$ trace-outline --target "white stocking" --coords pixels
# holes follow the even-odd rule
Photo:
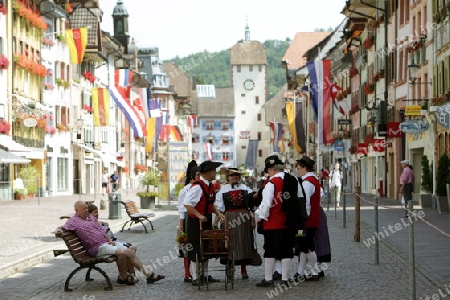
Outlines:
[[[275,258],[265,258],[265,280],[267,281],[271,281],[272,279],[272,275],[275,262]]]

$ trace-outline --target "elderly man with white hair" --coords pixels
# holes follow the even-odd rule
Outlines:
[[[403,170],[400,177],[400,187],[399,192],[402,196],[405,204],[405,217],[408,217],[408,201],[412,200],[414,187],[414,175],[413,171],[410,167],[409,160],[402,160],[400,163]]]

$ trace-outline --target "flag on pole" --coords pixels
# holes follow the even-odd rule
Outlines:
[[[312,90],[313,104],[318,108],[318,116],[317,120],[318,126],[318,142],[321,144],[326,144],[331,142],[331,99],[330,95],[331,85],[330,81],[331,71],[331,60],[323,60],[321,61],[308,62],[306,63],[310,76],[310,80],[311,82],[310,87]]]
[[[206,158],[208,160],[212,160],[212,144],[210,143],[204,143]]]
[[[258,145],[259,141],[255,139],[256,140],[249,140],[247,154],[245,164],[247,169],[254,170],[256,167],[257,158],[258,150]]]
[[[337,110],[343,115],[347,114],[346,113],[346,112],[342,106],[338,101],[338,95],[341,90],[342,92],[342,88],[340,87],[335,83],[334,82],[331,86],[331,91],[330,93],[333,104],[336,109]]]
[[[286,111],[289,127],[291,137],[295,148],[298,153],[303,153],[303,150],[306,149],[305,140],[305,132],[303,124],[302,103],[298,102],[299,103],[293,102],[286,102]]]
[[[152,153],[155,147],[153,147],[153,146],[155,142],[155,134],[156,122],[156,118],[148,118],[147,121],[147,134],[146,138],[145,151],[148,153]]]
[[[110,100],[109,93],[106,88],[94,88],[91,90],[93,106],[93,110],[94,126],[109,126],[109,104]]]
[[[279,143],[282,139],[282,134],[283,136],[282,129],[282,124],[279,122],[269,122],[269,125],[272,131],[273,135],[273,151],[276,152],[280,152],[280,143]]]
[[[86,26],[81,28],[76,28],[65,30],[65,38],[67,45],[69,49],[70,59],[71,64],[80,64],[83,60],[87,44],[88,34]]]
[[[115,70],[115,81],[116,85],[123,87],[128,87],[130,84],[132,80],[133,74],[134,73],[129,70],[131,69],[117,69],[119,70]]]

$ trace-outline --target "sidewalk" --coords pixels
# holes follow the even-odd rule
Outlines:
[[[0,202],[0,227],[2,230],[0,237],[0,242],[2,246],[0,249],[0,280],[15,273],[22,271],[39,263],[47,261],[54,257],[53,250],[67,249],[63,241],[55,238],[52,232],[59,226],[63,225],[66,220],[60,220],[61,216],[72,216],[74,212],[73,206],[76,200],[91,201],[100,208],[100,200],[104,200],[107,204],[106,209],[99,210],[101,220],[108,222],[113,231],[120,230],[125,221],[129,219],[122,205],[120,203],[121,213],[121,218],[117,220],[112,220],[108,219],[109,215],[108,197],[100,194],[94,195],[81,195],[48,197]],[[136,190],[130,190],[126,191],[121,191],[122,200],[134,200],[139,207],[139,197],[136,196]]]
[[[374,246],[367,246],[367,240],[373,233],[373,208],[361,200],[361,243],[353,242],[354,228],[354,195],[347,195],[347,225],[343,228],[343,209],[337,210],[336,219],[332,208],[327,212],[332,251],[332,261],[320,282],[306,282],[283,289],[277,286],[273,289],[256,288],[255,284],[262,279],[265,266],[249,267],[250,280],[241,280],[238,266],[236,270],[234,290],[225,291],[222,272],[211,273],[223,281],[210,285],[210,292],[183,282],[182,262],[177,256],[177,247],[174,241],[178,217],[177,210],[154,209],[156,216],[154,223],[155,230],[146,234],[140,224],[133,225],[130,231],[118,232],[118,238],[137,245],[139,257],[156,272],[166,275],[166,280],[148,286],[143,279],[134,287],[120,286],[115,283],[117,272],[115,264],[104,264],[100,266],[111,278],[114,288],[111,292],[103,292],[104,280],[96,271],[92,273],[94,282],[84,282],[84,272],[78,272],[71,282],[72,293],[64,293],[64,283],[69,273],[77,267],[69,255],[62,255],[52,259],[35,253],[47,253],[54,249],[65,249],[64,245],[53,237],[51,231],[62,223],[59,216],[73,213],[73,204],[79,196],[42,198],[39,205],[36,199],[6,202],[0,202],[0,217],[3,233],[0,238],[4,245],[0,257],[0,271],[4,279],[0,281],[1,299],[100,299],[109,299],[113,297],[120,299],[167,299],[168,294],[173,299],[271,299],[281,295],[283,299],[298,299],[300,294],[319,299],[409,299],[408,270],[408,244],[406,227],[380,240],[380,264],[374,264]],[[450,258],[448,258],[449,238],[420,222],[416,222],[416,298],[437,294],[450,283]],[[402,222],[403,211],[395,200],[380,198],[379,231]],[[443,215],[428,209],[424,218],[447,232],[450,232],[450,215]],[[110,224],[116,233],[127,218],[123,210],[121,220],[107,220],[108,210],[100,210],[100,216]],[[259,251],[262,255],[262,235],[257,235]],[[138,200],[133,191],[122,199]],[[22,272],[24,267],[31,266],[31,262],[43,262]],[[210,262],[211,270],[219,264],[215,259]],[[82,200],[93,201],[92,196],[81,196]],[[361,195],[365,200],[372,201],[372,195]],[[295,273],[294,264],[290,273]]]

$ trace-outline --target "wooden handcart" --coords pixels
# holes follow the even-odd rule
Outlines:
[[[200,223],[200,257],[197,257],[197,278],[202,278],[205,273],[209,275],[209,271],[225,271],[225,290],[228,290],[228,285],[230,284],[232,290],[234,287],[234,275],[235,269],[234,254],[231,249],[230,244],[230,231],[227,227],[226,221],[224,229],[203,230],[201,220]],[[220,268],[205,270],[205,264],[202,262],[214,258],[226,258],[226,263],[224,268]],[[209,289],[208,276],[204,276],[205,284],[208,291]],[[201,288],[199,284],[199,291]]]

